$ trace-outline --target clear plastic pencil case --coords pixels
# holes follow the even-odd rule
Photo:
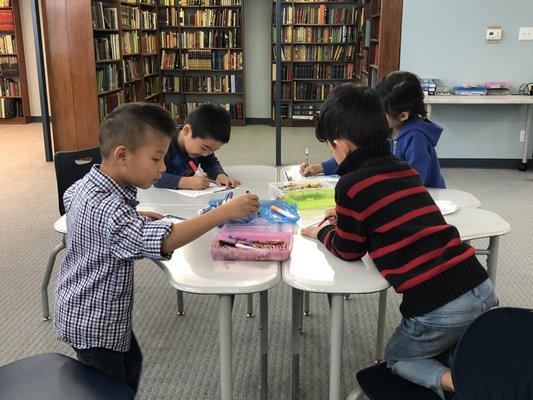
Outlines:
[[[317,209],[323,209],[336,206],[334,197],[335,190],[333,185],[325,181],[291,181],[289,182],[278,182],[269,184],[269,196],[275,198],[284,200],[292,204],[296,204],[300,210]]]
[[[257,219],[260,219],[259,223],[261,224],[264,222],[272,224],[295,224],[300,218],[296,204],[292,204],[282,200],[261,200],[260,203],[259,212],[245,217],[228,221],[230,224],[246,224]],[[211,208],[215,208],[222,204],[224,199],[213,199],[208,202],[208,204]],[[283,214],[281,214],[272,210],[272,206],[277,207]]]
[[[293,234],[291,225],[240,225],[226,224],[214,237],[210,247],[211,255],[214,260],[240,261],[284,261],[289,258],[292,247]]]

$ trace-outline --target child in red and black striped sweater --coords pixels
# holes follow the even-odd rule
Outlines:
[[[444,391],[453,391],[453,384],[449,368],[433,358],[455,344],[467,325],[485,310],[498,304],[490,280],[475,256],[475,250],[462,242],[456,227],[447,224],[415,170],[391,154],[387,140],[389,132],[387,121],[378,96],[372,89],[346,84],[337,87],[331,92],[322,108],[316,130],[318,140],[327,142],[339,166],[337,172],[341,177],[335,191],[336,207],[325,214],[330,224],[323,227],[312,227],[301,230],[303,235],[320,239],[335,256],[348,261],[359,260],[367,251],[382,275],[404,297],[400,309],[403,319],[387,346],[385,357],[388,365],[394,373],[433,390],[444,399]]]

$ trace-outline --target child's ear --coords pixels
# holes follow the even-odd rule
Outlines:
[[[185,124],[182,129],[182,131],[185,136],[189,136],[192,135],[192,129],[190,125],[191,124]]]
[[[116,147],[114,151],[113,156],[114,160],[120,165],[125,165],[128,153],[128,149],[123,145],[119,145],[121,146]]]
[[[399,120],[402,122],[404,122],[408,120],[410,116],[410,113],[406,111],[402,112],[399,116]]]
[[[352,151],[351,147],[352,147],[348,141],[344,139],[336,139],[332,142],[332,146],[337,149],[337,151],[345,155],[347,155]]]

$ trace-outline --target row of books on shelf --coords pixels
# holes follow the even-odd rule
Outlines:
[[[0,32],[5,31],[13,31],[14,29],[14,24],[13,11],[9,9],[7,10],[0,10]]]
[[[116,7],[104,7],[103,3],[99,1],[93,3],[91,7],[92,15],[93,29],[103,29],[118,30],[118,22],[117,11]]]
[[[147,54],[153,54],[157,52],[156,34],[143,33],[141,37],[141,49],[142,53]]]
[[[356,24],[357,20],[357,8],[353,6],[351,7],[343,7],[341,8],[337,7],[333,8],[323,4],[318,7],[296,8],[293,14],[294,20],[294,24]],[[286,23],[292,23],[291,21]]]
[[[159,0],[159,5],[168,6],[239,6],[242,4],[242,0]]]
[[[0,118],[13,118],[22,117],[23,115],[22,101],[18,99],[10,99],[0,98]]]
[[[185,69],[212,70],[242,70],[243,63],[241,52],[235,52],[204,50],[192,50],[185,53],[179,54],[175,52],[162,51],[161,69],[166,70],[180,68],[180,64]]]
[[[15,54],[16,52],[16,40],[15,35],[0,35],[0,54]]]
[[[200,10],[180,9],[180,23],[189,26],[241,26],[241,14],[240,9],[233,9],[210,9]]]
[[[140,52],[139,35],[137,31],[128,31],[122,33],[122,46],[123,54],[136,54]]]
[[[329,79],[350,80],[354,78],[355,70],[355,64],[351,63],[347,64],[336,65],[328,64],[298,65],[294,65],[294,75],[292,66],[282,65],[282,80],[303,79]],[[276,65],[272,64],[272,80],[276,82]]]
[[[240,29],[232,29],[228,30],[211,30],[203,31],[203,30],[191,32],[187,31],[181,32],[180,39],[180,46],[184,48],[230,48],[234,47],[238,48],[242,47],[242,35]]]
[[[286,103],[281,105],[281,117],[285,119],[290,118],[298,120],[312,120],[316,118],[320,112],[319,108],[314,105],[304,104],[288,104]],[[275,106],[273,104],[272,109],[272,116],[274,119],[276,110]]]
[[[290,83],[282,83],[281,86],[281,99],[284,100],[291,100],[292,98],[292,84]],[[275,99],[276,97],[277,90],[277,86],[273,84],[272,89],[272,99]]]
[[[11,0],[0,0],[0,7],[11,7]]]
[[[107,35],[97,36],[93,39],[94,45],[95,57],[97,61],[111,60],[115,60],[120,58],[120,43],[118,34],[105,34]]]
[[[312,82],[308,83],[295,83],[295,100],[324,100],[335,85],[331,84],[317,83]]]
[[[184,79],[184,92],[210,93],[242,93],[243,90],[242,85],[242,79],[236,75],[226,75],[224,76],[192,76]]]
[[[144,67],[144,71],[145,75],[153,74],[159,72],[158,67],[159,69],[159,64],[157,58],[157,56],[152,56],[150,57],[144,57],[143,59]]]
[[[0,80],[0,96],[16,97],[20,96],[20,84],[19,82],[9,78],[5,78]]]
[[[194,102],[182,103],[166,102],[165,107],[171,114],[174,119],[181,119],[185,118],[188,114],[201,105],[201,103]],[[225,108],[229,114],[231,119],[240,120],[244,120],[244,108],[242,103],[216,103]]]
[[[11,57],[0,57],[0,75],[18,75],[19,70],[18,69],[18,62],[17,57],[13,56]]]
[[[169,92],[173,93],[180,92],[181,90],[181,80],[179,76],[165,76],[163,77],[162,86],[163,92]]]
[[[152,12],[146,11],[142,11],[141,14],[141,29],[150,30],[156,30],[158,26],[157,24],[158,22],[158,18],[157,14]]]
[[[103,120],[107,114],[108,114],[119,105],[124,103],[124,97],[122,92],[119,92],[99,97],[98,100],[100,120]]]
[[[294,45],[292,51],[292,57],[294,61],[351,61],[355,59],[355,46],[332,45],[324,46],[319,46],[313,45],[309,46],[301,45]]]
[[[167,27],[176,27],[179,25],[183,25],[183,20],[178,9],[176,8],[164,8],[159,10],[159,22],[160,26]]]
[[[156,76],[149,78],[145,80],[145,94],[146,98],[153,96],[160,93],[161,91],[161,81],[160,77]]]
[[[179,42],[178,34],[177,32],[173,32],[163,31],[164,32],[160,32],[160,42],[162,47],[169,48],[178,48],[178,40]]]
[[[122,28],[139,29],[141,25],[140,16],[140,12],[139,8],[126,6],[121,6],[121,20]]]
[[[346,43],[355,42],[357,34],[356,28],[352,26],[347,26],[345,25],[341,27],[298,27],[294,28],[294,42],[299,43],[304,43],[315,42],[327,44],[330,43]]]
[[[137,60],[133,58],[128,58],[123,61],[123,66],[124,82],[129,82],[143,77],[143,72],[141,66],[140,60]]]
[[[326,64],[298,65],[294,66],[294,78],[299,79],[351,79],[354,77],[355,67],[354,63],[338,65]]]
[[[115,90],[119,89],[119,72],[116,64],[107,64],[105,65],[98,65],[96,68],[97,93],[101,93]]]

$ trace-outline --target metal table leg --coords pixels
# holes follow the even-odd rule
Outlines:
[[[260,368],[261,380],[260,384],[261,400],[268,400],[268,291],[260,292],[260,363]]]
[[[254,317],[253,306],[253,294],[248,294],[247,297],[247,312],[246,316],[247,318],[251,318]]]
[[[219,295],[219,317],[220,365],[221,400],[232,400],[233,396],[232,385],[232,323],[231,319],[232,301],[232,295]]]
[[[492,236],[489,240],[489,245],[487,249],[488,250],[487,261],[487,271],[490,278],[494,287],[496,284],[496,278],[498,258],[499,246],[499,242],[500,238],[497,236]]]
[[[302,312],[302,293],[299,289],[292,288],[292,327],[291,332],[292,354],[292,400],[298,400],[299,396],[299,372],[300,350],[300,337],[299,324],[300,318],[299,316]]]
[[[310,314],[310,292],[304,292],[303,295],[303,305],[304,309],[303,314],[305,316],[309,316]]]
[[[343,334],[344,301],[344,294],[333,294],[332,299],[331,318],[330,341],[330,372],[329,395],[329,400],[340,400],[342,392],[342,356]]]
[[[387,289],[380,291],[379,295],[378,318],[377,335],[376,350],[375,359],[376,363],[383,361],[383,346],[384,342],[383,340],[384,336],[385,324],[386,311],[387,295]]]
[[[184,311],[184,298],[183,293],[182,291],[177,289],[176,291],[177,297],[177,306],[178,310],[177,314],[178,316],[182,316],[185,314]]]

